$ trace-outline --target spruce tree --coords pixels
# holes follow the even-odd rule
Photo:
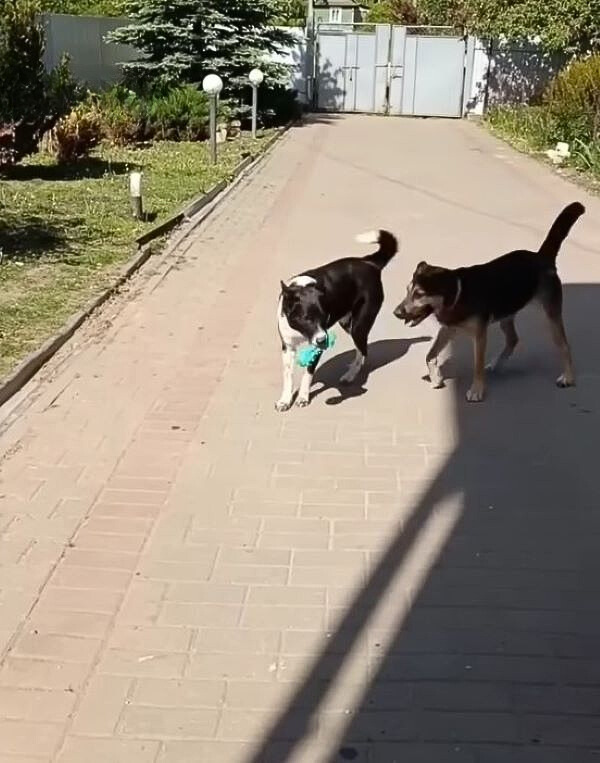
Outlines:
[[[273,26],[281,7],[281,0],[130,0],[126,8],[132,24],[113,32],[110,37],[116,42],[128,44],[140,50],[140,59],[122,65],[126,74],[143,83],[160,84],[199,83],[207,73],[218,73],[224,81],[225,95],[239,99],[248,88],[248,72],[258,65],[266,72],[268,85],[279,85],[286,81],[287,67],[267,62],[269,54],[279,52],[294,40],[289,33]]]

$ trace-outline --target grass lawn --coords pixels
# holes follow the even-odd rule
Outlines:
[[[545,153],[547,149],[555,148],[557,141],[561,136],[553,125],[547,108],[543,106],[516,105],[491,108],[483,124],[495,134],[520,152],[532,155],[561,175],[594,193],[600,193],[600,146],[597,142],[588,144],[576,139],[570,143],[570,157],[559,165],[552,164]]]
[[[244,155],[259,155],[266,140],[243,138],[219,146],[219,164],[213,167],[209,162],[208,145],[201,143],[157,143],[149,147],[133,148],[101,147],[75,167],[61,168],[45,157],[36,156],[0,177],[0,247],[2,254],[0,265],[0,378],[5,376],[24,356],[43,343],[72,313],[81,308],[108,284],[115,272],[135,251],[134,238],[180,209],[184,203],[227,177]],[[128,171],[142,168],[145,211],[156,217],[152,223],[139,223],[132,218],[129,204]]]

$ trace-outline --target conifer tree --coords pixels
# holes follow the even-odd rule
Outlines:
[[[238,98],[248,87],[248,73],[254,66],[260,66],[267,75],[269,84],[276,85],[285,82],[287,71],[283,66],[266,62],[270,54],[278,52],[293,41],[289,33],[274,26],[274,22],[280,12],[281,0],[130,0],[125,10],[133,23],[112,33],[110,38],[116,42],[131,45],[140,51],[140,59],[123,64],[124,71],[136,81],[154,84],[179,84],[184,82],[199,83],[206,74],[213,72],[221,76],[225,85],[225,95]]]

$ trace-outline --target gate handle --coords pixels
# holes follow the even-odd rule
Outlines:
[[[345,70],[350,70],[350,74],[349,81],[352,82],[353,80],[353,71],[354,69],[358,69],[361,67],[357,66],[347,65],[347,66],[340,67]]]

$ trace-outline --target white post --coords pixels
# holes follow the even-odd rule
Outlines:
[[[132,213],[135,219],[139,220],[143,220],[142,183],[142,172],[138,171],[134,171],[130,173],[129,182],[130,196]]]

